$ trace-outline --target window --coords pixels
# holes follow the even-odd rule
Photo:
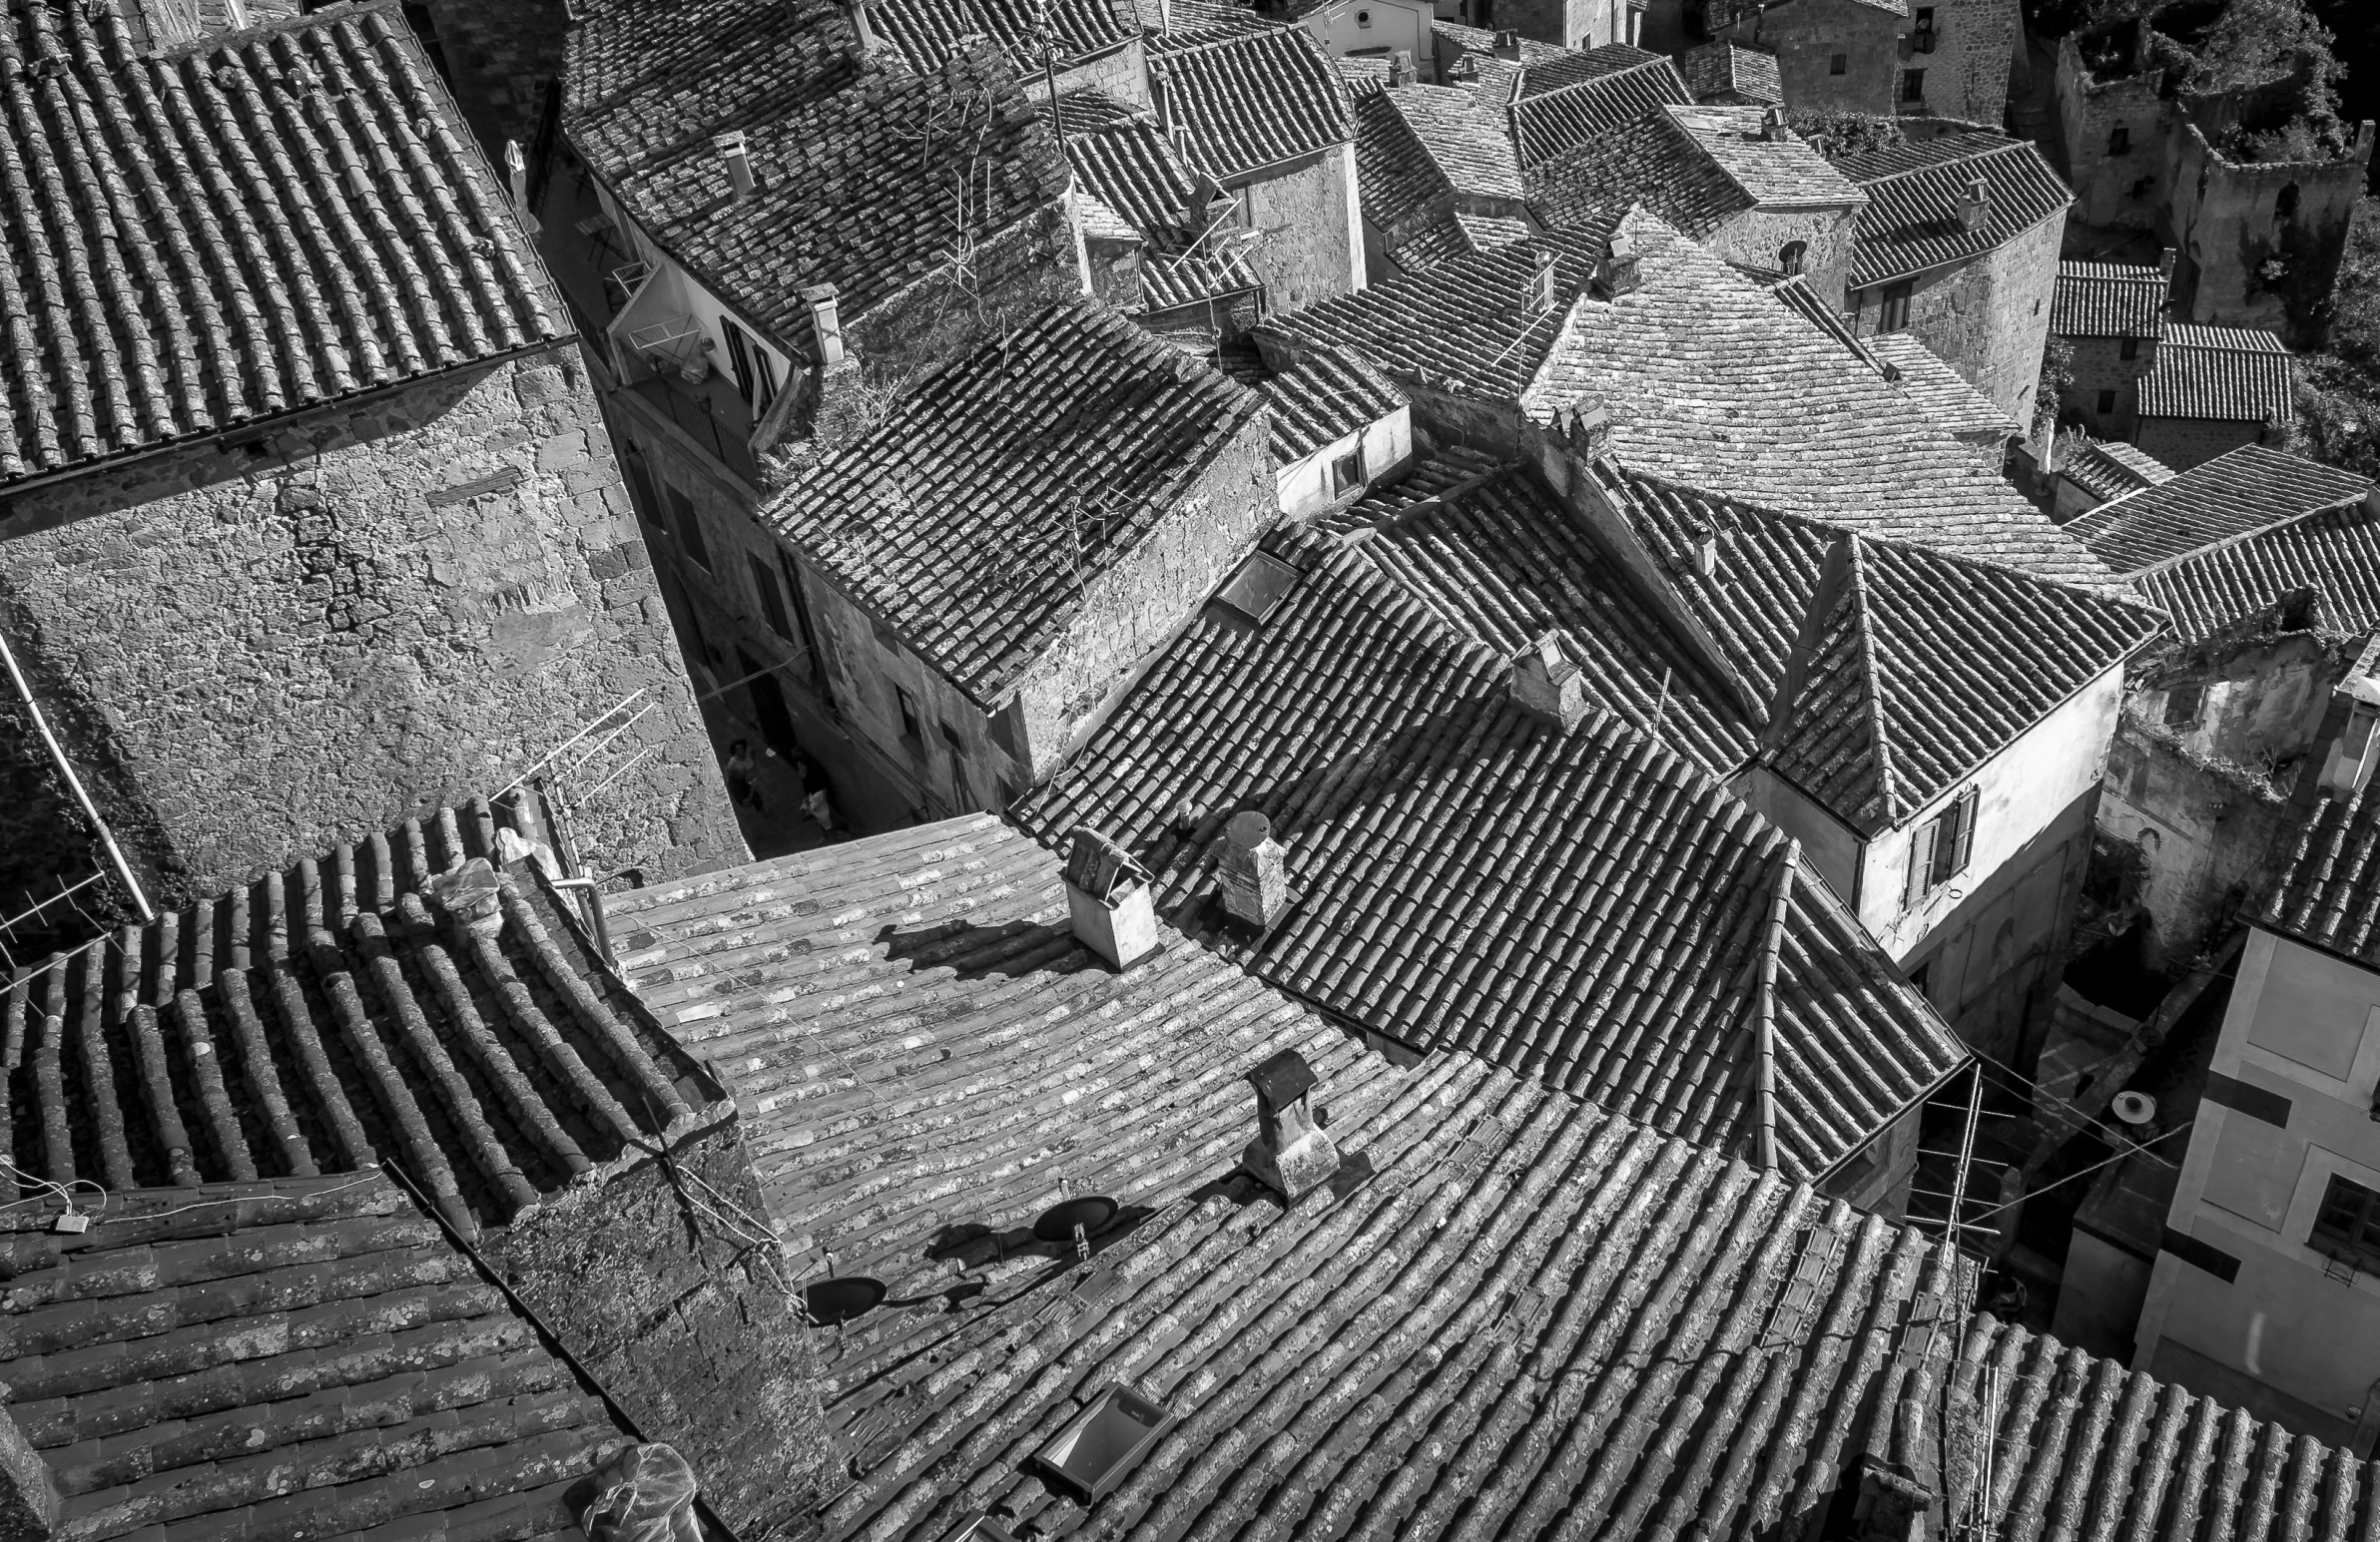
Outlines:
[[[1918,7],[1914,13],[1915,27],[1920,31],[1930,31],[1934,29],[1936,11],[1934,7]]]
[[[1883,291],[1878,330],[1886,332],[1903,330],[1909,325],[1913,284],[1907,280],[1887,286]]]
[[[2115,408],[2116,392],[2111,389],[2101,389],[2096,393],[2095,404],[2095,412],[2101,415],[2111,414]]]
[[[1371,10],[1365,9],[1356,11],[1356,21],[1359,28],[1368,29],[1373,25]]]
[[[915,701],[905,689],[894,685],[893,691],[897,711],[900,718],[903,740],[916,750],[922,751],[921,722]]]
[[[2296,215],[2299,206],[2300,192],[2298,185],[2291,183],[2283,187],[2276,197],[2274,216],[2276,222],[2291,219]]]
[[[1935,960],[1932,956],[1908,971],[1908,978],[1915,991],[1923,998],[1931,1001],[1930,981],[1931,971]]]
[[[1841,76],[1847,74],[1848,57],[1845,53],[1836,53],[1830,56],[1829,71],[1830,75]]]
[[[707,571],[712,568],[700,520],[694,505],[685,493],[673,487],[667,493],[672,525],[684,552],[693,562]]]
[[[1360,443],[1356,448],[1345,454],[1334,457],[1331,463],[1332,496],[1337,497],[1362,487],[1364,480],[1362,451]]]
[[[723,319],[721,325],[726,340],[732,374],[738,389],[749,407],[753,405],[755,379],[753,366],[751,341],[743,329],[732,321]]]
[[[2146,197],[2150,190],[2152,178],[2143,177],[2135,181],[2131,186],[2128,194],[2129,198],[2138,199]]]
[[[2173,687],[2168,690],[2163,718],[2165,724],[2172,727],[2187,728],[2196,726],[2203,705],[2204,687],[2203,682],[2192,682]]]
[[[2380,1273],[2380,1193],[2333,1173],[2309,1237],[2309,1247],[2364,1268]]]
[[[772,631],[779,637],[790,643],[799,641],[790,623],[772,568],[757,555],[748,555],[750,577],[764,617]]]
[[[1781,271],[1789,275],[1803,273],[1806,255],[1806,243],[1796,241],[1788,243],[1778,251],[1778,264]]]
[[[2111,130],[2107,145],[2107,155],[2112,156],[2122,156],[2128,154],[2129,146],[2129,126],[2118,125]]]
[[[2119,352],[2122,359],[2128,361],[2136,359],[2139,351],[2139,339],[2135,337],[2123,337],[2120,342]]]
[[[1967,869],[1971,857],[1980,789],[1972,785],[1953,798],[1943,811],[1914,831],[1904,899],[1907,906],[1914,906],[1935,888]]]
[[[1908,103],[1922,103],[1924,99],[1924,84],[1926,71],[1922,69],[1904,70],[1902,87],[1901,100]]]

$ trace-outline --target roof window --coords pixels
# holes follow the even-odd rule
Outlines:
[[[1259,626],[1265,623],[1283,601],[1300,576],[1296,569],[1262,551],[1252,554],[1217,595],[1218,602]]]
[[[1122,1483],[1155,1442],[1170,1418],[1163,1407],[1119,1385],[1107,1388],[1064,1425],[1054,1437],[1027,1458],[1027,1465],[1041,1473],[1051,1484],[1088,1506]]]

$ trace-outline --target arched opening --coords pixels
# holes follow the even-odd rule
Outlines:
[[[1806,243],[1795,241],[1784,245],[1778,252],[1778,263],[1780,270],[1789,275],[1803,273],[1806,255]]]
[[[2296,183],[2284,185],[2276,197],[2274,216],[2276,222],[2292,220],[2298,212],[2301,190]]]

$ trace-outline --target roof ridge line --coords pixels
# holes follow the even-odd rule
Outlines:
[[[2122,575],[2128,582],[2163,574],[2192,562],[2215,555],[2304,523],[2318,516],[2360,505],[2380,484],[2376,484],[2363,494],[2322,504],[2248,530],[2235,533]],[[2170,484],[2150,484],[2125,494],[2126,498]],[[2104,507],[2123,501],[2117,498]]]
[[[1866,565],[1858,532],[1850,535],[1850,597],[1856,613],[1856,631],[1871,730],[1871,753],[1877,769],[1888,824],[1894,822],[1890,812],[1897,799],[1890,743],[1883,714],[1883,687],[1879,679],[1874,637],[1877,622],[1867,594]]]
[[[1757,954],[1756,986],[1754,1000],[1755,1023],[1757,1154],[1762,1169],[1777,1170],[1776,1135],[1775,1054],[1776,983],[1784,931],[1799,860],[1800,843],[1788,835],[1779,854],[1768,911]]]

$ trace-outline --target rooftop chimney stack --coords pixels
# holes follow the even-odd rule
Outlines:
[[[1531,267],[1528,283],[1527,304],[1532,312],[1540,314],[1550,313],[1556,306],[1558,295],[1555,252],[1545,249],[1540,249],[1531,254]]]
[[[1764,110],[1759,136],[1762,141],[1772,143],[1783,142],[1787,137],[1787,133],[1782,106],[1771,104]]]
[[[799,288],[798,295],[809,309],[819,364],[831,368],[841,364],[846,356],[840,331],[838,289],[833,283],[823,283]]]
[[[1632,238],[1622,232],[1614,232],[1597,268],[1597,281],[1607,298],[1613,299],[1634,291],[1641,286],[1638,252]]]
[[[1310,1097],[1319,1080],[1299,1052],[1286,1048],[1265,1061],[1249,1075],[1258,1099],[1259,1137],[1243,1152],[1242,1165],[1250,1173],[1291,1203],[1328,1181],[1340,1168],[1340,1157],[1329,1135],[1321,1127]]]
[[[750,199],[757,186],[748,151],[745,135],[740,131],[731,131],[714,136],[712,143],[720,153],[728,174],[732,199],[738,202]]]
[[[1512,705],[1559,733],[1568,734],[1583,720],[1587,709],[1583,672],[1557,634],[1549,633],[1532,646],[1521,651],[1513,660],[1509,689]]]
[[[1062,873],[1075,938],[1121,971],[1157,949],[1158,943],[1149,872],[1131,854],[1099,831],[1079,826],[1072,833],[1069,853]]]
[[[1409,50],[1397,50],[1392,56],[1389,70],[1388,83],[1391,88],[1410,86],[1416,83],[1418,77],[1413,53]]]
[[[1988,187],[1984,178],[1979,175],[1970,179],[1967,199],[1962,208],[1963,227],[1970,232],[1981,230],[1989,222],[1991,214],[1991,201]]]
[[[1601,405],[1571,402],[1555,407],[1551,417],[1554,434],[1581,464],[1591,465],[1607,456],[1610,448],[1610,426],[1608,409]]]
[[[1265,814],[1251,808],[1234,815],[1226,826],[1224,840],[1218,854],[1217,879],[1223,905],[1230,917],[1260,930],[1272,927],[1295,897],[1289,885],[1285,848],[1272,837],[1270,822]]]
[[[867,12],[875,0],[849,0],[849,11],[863,58],[876,50],[879,43]]]
[[[1521,61],[1521,38],[1519,32],[1512,30],[1502,30],[1494,34],[1491,47],[1493,56],[1499,60],[1516,63]]]
[[[1705,580],[1714,578],[1717,570],[1719,550],[1716,532],[1708,526],[1697,523],[1689,532],[1689,545],[1688,558],[1694,574]]]

